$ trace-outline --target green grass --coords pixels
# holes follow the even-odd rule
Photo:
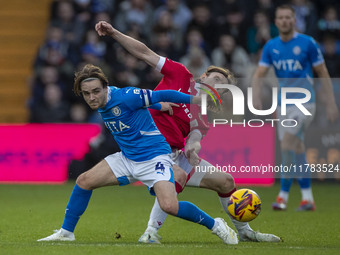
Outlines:
[[[276,234],[284,238],[284,242],[272,244],[268,243],[243,243],[233,246],[224,245],[219,238],[211,234],[209,230],[199,225],[169,216],[160,233],[163,238],[162,245],[142,245],[137,243],[138,238],[142,234],[147,223],[149,213],[154,201],[145,187],[137,186],[115,187],[106,187],[94,191],[88,209],[81,218],[75,231],[76,241],[69,243],[60,242],[48,243],[40,243],[35,240],[51,234],[53,229],[57,229],[61,226],[66,205],[74,184],[69,183],[58,186],[0,185],[0,254],[21,254],[25,255],[50,254],[149,254],[292,254],[339,254],[340,248],[340,185],[335,183],[313,184],[313,190],[317,205],[317,211],[299,213],[294,211],[300,201],[300,192],[296,185],[292,187],[289,208],[287,212],[272,212],[271,203],[275,198],[279,189],[278,185],[268,188],[258,187],[254,188],[262,199],[262,211],[259,217],[251,223],[252,229]],[[188,200],[194,203],[214,217],[224,217],[230,223],[219,203],[218,198],[213,192],[199,189],[187,188],[184,193],[180,195],[180,200]],[[119,233],[122,238],[117,239],[115,233]]]

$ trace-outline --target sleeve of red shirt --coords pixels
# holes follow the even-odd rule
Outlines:
[[[173,79],[179,76],[185,76],[187,75],[192,76],[192,75],[184,65],[178,62],[168,59],[166,59],[162,69],[161,68],[161,73],[166,76]]]
[[[164,75],[162,80],[156,88],[155,90],[161,90],[168,89],[179,90],[184,93],[188,93],[187,91],[190,86],[191,82],[193,82],[193,78],[192,75],[184,65],[180,63],[173,61],[169,59],[165,59],[165,62],[160,72],[160,73]]]

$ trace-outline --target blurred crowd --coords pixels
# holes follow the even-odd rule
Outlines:
[[[44,40],[39,47],[34,63],[33,77],[30,84],[31,95],[28,104],[30,111],[30,122],[44,123],[49,122],[101,123],[97,114],[90,111],[81,98],[75,96],[72,91],[74,72],[80,69],[84,64],[89,63],[100,66],[109,78],[111,84],[119,87],[132,86],[153,89],[161,78],[160,74],[129,54],[110,37],[98,37],[93,26],[100,20],[108,21],[117,29],[143,42],[158,54],[182,63],[197,77],[211,64],[231,69],[238,78],[240,87],[244,90],[250,86],[251,77],[259,59],[263,45],[270,39],[278,35],[278,31],[274,24],[275,7],[282,4],[289,4],[295,7],[298,31],[314,37],[319,44],[322,51],[330,74],[332,78],[340,77],[340,2],[333,0],[293,0],[287,1],[271,0],[108,0],[55,0],[51,2],[49,22]],[[322,126],[328,124],[324,114],[318,114],[314,123]],[[333,84],[337,100],[340,100],[340,83],[335,78]],[[326,100],[321,92],[317,93],[319,102]],[[318,108],[322,111],[322,105]]]

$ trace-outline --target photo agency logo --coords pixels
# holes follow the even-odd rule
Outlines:
[[[305,88],[291,87],[281,87],[281,103],[279,114],[283,117],[279,119],[253,119],[238,121],[236,122],[231,119],[213,119],[213,126],[220,125],[230,124],[230,126],[239,125],[254,127],[261,127],[266,123],[270,123],[274,127],[275,122],[285,127],[294,127],[298,125],[298,116],[302,114],[306,116],[312,116],[311,112],[303,105],[311,100],[311,92]],[[214,88],[205,84],[203,85],[207,86],[214,93],[219,100],[222,108],[222,102],[216,90],[217,89],[228,89],[230,92],[233,100],[232,111],[233,115],[245,115],[245,97],[242,90],[237,86],[229,84],[216,84]],[[275,112],[278,108],[278,87],[272,87],[272,104],[270,108],[265,110],[255,109],[253,102],[253,91],[250,86],[247,90],[247,107],[251,113],[257,116],[267,116]],[[201,115],[207,115],[207,95],[209,95],[217,107],[217,103],[213,95],[207,89],[199,88],[207,93],[202,95],[201,100]],[[297,117],[291,118],[285,118],[287,115],[287,104],[290,107],[294,105],[296,110],[293,114]],[[301,94],[301,98],[287,98],[287,93]]]

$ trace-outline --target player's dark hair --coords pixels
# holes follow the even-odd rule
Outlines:
[[[98,67],[91,64],[88,64],[83,67],[83,69],[75,73],[74,83],[74,87],[73,90],[76,95],[81,95],[81,83],[86,79],[91,79],[91,78],[100,80],[103,87],[104,88],[108,86],[108,79],[104,73],[103,73],[102,69]]]
[[[285,4],[278,6],[276,9],[276,11],[280,9],[287,9],[291,10],[294,16],[295,16],[295,10],[292,6],[287,4]]]

